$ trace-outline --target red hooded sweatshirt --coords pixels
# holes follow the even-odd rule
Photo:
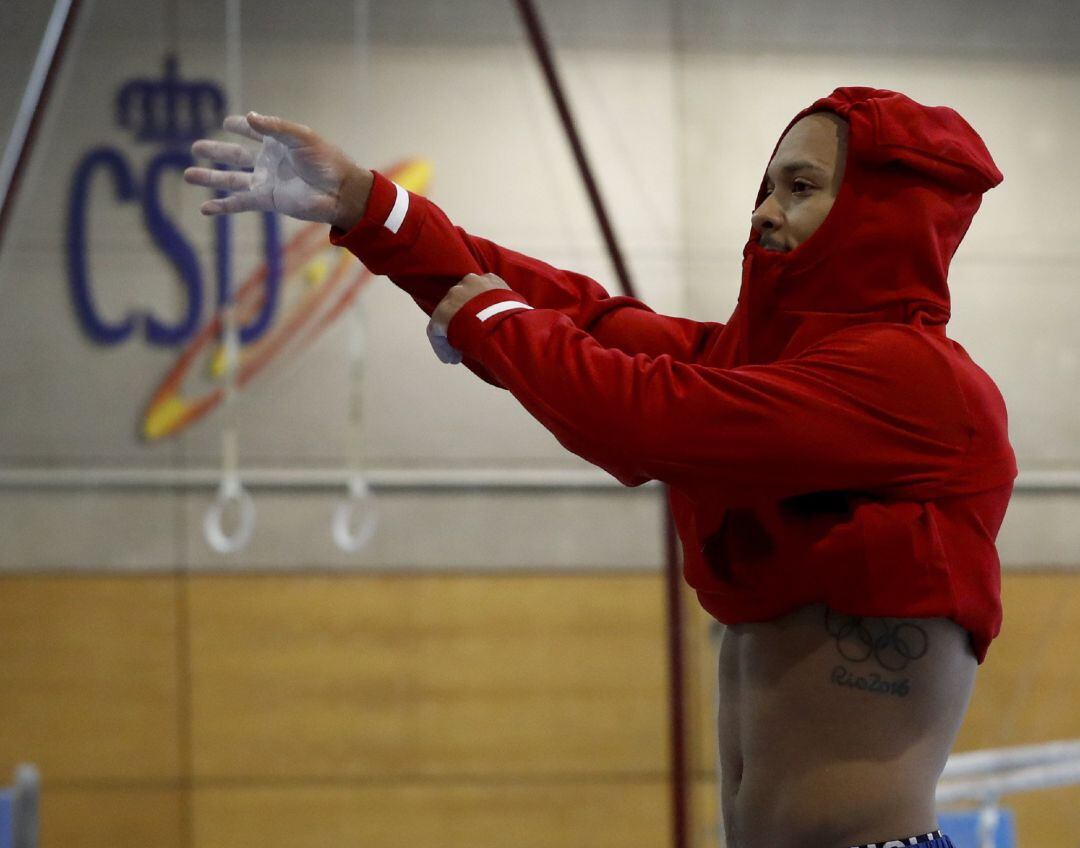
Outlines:
[[[513,290],[488,290],[467,302],[451,320],[447,337],[473,372],[512,393],[564,446],[633,487],[653,478],[665,482],[683,548],[685,577],[708,612],[726,624],[767,621],[814,602],[855,616],[948,617],[967,629],[979,663],[1001,627],[1000,572],[995,544],[1017,473],[1002,396],[993,382],[944,331],[950,314],[947,268],[986,191],[1003,180],[980,137],[953,109],[923,106],[896,92],[848,86],[799,112],[785,129],[812,112],[830,110],[849,122],[847,159],[840,191],[825,221],[806,241],[787,253],[764,250],[752,230],[746,245],[738,304],[726,324],[658,315],[638,299],[609,295],[596,281],[508,250],[454,226],[437,206],[377,174],[364,216],[349,232],[331,229],[331,242],[349,248],[371,271],[388,276],[430,315],[449,288],[467,274],[497,273]],[[764,177],[755,206],[765,198]]]

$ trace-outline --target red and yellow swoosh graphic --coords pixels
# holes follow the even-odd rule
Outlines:
[[[238,390],[243,388],[273,361],[299,354],[344,312],[374,275],[356,261],[348,251],[328,244],[326,224],[311,223],[299,230],[282,249],[281,303],[276,324],[254,342],[242,348],[235,380]],[[178,434],[216,408],[224,400],[222,328],[223,310],[219,309],[188,343],[153,394],[142,419],[142,436],[148,442]],[[258,314],[265,302],[268,271],[265,261],[249,275],[235,293],[236,321],[241,326]],[[410,158],[383,172],[403,187],[420,195],[427,192],[433,169],[428,160]]]

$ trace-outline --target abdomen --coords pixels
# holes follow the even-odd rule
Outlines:
[[[728,686],[721,689],[721,756],[724,773],[738,776],[737,789],[729,799],[727,830],[735,832],[738,848],[847,845],[905,836],[935,827],[933,798],[936,785],[970,698],[976,664],[965,631],[947,619],[860,619],[828,613],[823,605],[813,605],[770,623],[734,626],[725,633],[721,669]]]

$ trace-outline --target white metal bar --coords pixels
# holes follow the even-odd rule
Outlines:
[[[939,806],[965,800],[983,801],[987,799],[995,799],[1001,795],[1069,785],[1080,784],[1080,759],[1057,764],[1022,768],[1006,773],[974,780],[940,783],[937,789],[936,801]]]
[[[363,470],[364,478],[373,489],[442,489],[446,490],[469,489],[624,489],[618,481],[602,472],[586,470],[478,468],[440,469],[372,469]],[[0,470],[0,489],[54,489],[107,488],[145,489],[168,488],[212,488],[220,484],[221,469],[207,467],[190,469],[132,469],[118,468],[16,469]],[[241,474],[245,485],[254,488],[302,489],[346,489],[354,473],[346,469],[334,470],[249,468]],[[640,488],[659,486],[654,480]]]
[[[988,773],[1023,767],[1045,765],[1072,760],[1080,761],[1080,740],[1062,740],[1052,742],[1030,745],[972,751],[951,755],[942,774],[942,780],[948,780],[963,776]]]
[[[1064,469],[1060,470],[1040,470],[1022,471],[1016,480],[1015,489],[1026,491],[1052,491],[1069,492],[1080,491],[1080,469]]]
[[[623,488],[619,482],[602,472],[536,469],[464,468],[460,469],[370,469],[363,474],[374,488]],[[0,469],[0,489],[23,488],[163,488],[216,486],[220,481],[221,469],[143,469],[66,467],[62,468],[16,468]],[[245,485],[278,488],[334,488],[348,485],[348,469],[333,470],[253,468],[245,470],[242,475]],[[1080,470],[1074,471],[1023,472],[1017,479],[1014,491],[1080,493]],[[652,481],[645,486],[659,485]]]

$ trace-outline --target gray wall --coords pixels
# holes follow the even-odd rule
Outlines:
[[[751,201],[775,138],[794,112],[839,84],[870,84],[956,107],[981,132],[1007,179],[987,199],[953,266],[954,317],[949,330],[1002,387],[1022,470],[1080,468],[1080,404],[1075,393],[1078,349],[1070,334],[1080,311],[1075,262],[1080,223],[1066,193],[1080,165],[1066,155],[1079,124],[1076,14],[1067,3],[1024,16],[964,13],[962,4],[920,8],[901,18],[877,3],[541,3],[586,141],[642,297],[658,311],[724,321],[733,309]],[[371,2],[367,48],[355,44],[354,3],[321,3],[318,15],[282,2],[244,3],[241,105],[307,122],[377,169],[409,154],[431,158],[436,174],[430,193],[458,224],[510,247],[596,277],[613,291],[617,288],[549,99],[509,2],[410,3]],[[160,74],[163,54],[176,51],[185,77],[225,80],[224,3],[98,0],[88,5],[25,180],[17,215],[0,258],[0,467],[201,468],[219,463],[221,415],[211,415],[171,442],[146,444],[134,436],[149,394],[179,354],[135,340],[109,349],[90,344],[78,329],[70,304],[62,242],[72,169],[89,148],[106,143],[121,150],[138,169],[157,148],[135,144],[113,121],[111,102],[122,81]],[[336,551],[327,528],[337,495],[256,493],[260,520],[251,549],[228,560],[211,552],[201,538],[201,516],[211,492],[0,492],[0,567],[171,567],[184,566],[658,566],[662,553],[657,490],[583,494],[387,495],[377,543],[359,555]],[[425,316],[386,280],[360,296],[366,343],[360,453],[364,466],[586,469],[504,393],[435,360],[424,335]],[[241,394],[237,406],[242,467],[340,468],[349,436],[346,324],[339,321],[302,355],[278,362]],[[168,318],[181,309],[174,272],[149,241],[136,206],[117,206],[104,182],[95,188],[91,235],[95,294],[107,315],[138,305]],[[999,543],[1009,566],[1076,563],[1080,545],[1075,496],[1016,496]],[[22,1],[4,5],[0,65],[7,80],[24,79],[47,4]],[[174,181],[166,187],[166,204],[209,267],[213,256],[210,226],[196,211],[203,192]],[[255,222],[237,224],[237,277],[258,263]],[[15,108],[14,84],[0,98],[0,122]]]

